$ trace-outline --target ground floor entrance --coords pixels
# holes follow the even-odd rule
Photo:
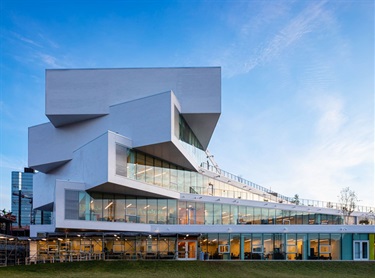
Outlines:
[[[181,260],[196,260],[197,258],[197,241],[195,240],[181,240],[183,241],[178,241],[178,259]]]
[[[183,260],[375,260],[375,234],[357,233],[213,233],[191,234],[170,234],[119,232],[86,232],[73,232],[71,233],[51,233],[39,238],[18,238],[0,235],[0,265],[10,265],[14,264],[76,261],[87,260]]]

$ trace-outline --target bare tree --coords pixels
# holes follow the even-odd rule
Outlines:
[[[339,198],[339,202],[341,207],[341,212],[343,215],[344,219],[344,223],[347,224],[349,223],[350,216],[354,211],[356,207],[358,200],[356,193],[348,187],[344,187],[340,192]]]
[[[298,205],[300,204],[299,195],[297,194],[295,194],[291,201],[291,203]]]

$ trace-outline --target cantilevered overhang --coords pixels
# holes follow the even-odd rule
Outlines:
[[[207,149],[209,143],[220,116],[220,113],[196,113],[192,114],[192,113],[187,114],[181,113],[191,129],[194,133],[204,149]]]
[[[164,160],[173,163],[182,167],[193,171],[197,171],[199,165],[198,165],[191,156],[190,159],[188,154],[184,152],[183,148],[179,148],[171,141],[167,142],[139,147],[136,148],[136,149]]]
[[[66,125],[108,114],[110,106],[154,95],[157,92],[173,91],[181,103],[182,113],[194,114],[205,113],[221,113],[221,67],[188,67],[186,68],[128,68],[106,69],[63,69],[46,71],[46,115],[55,127]],[[207,140],[202,140],[202,145]]]
[[[95,186],[90,187],[86,185],[86,191],[90,193],[91,192],[98,192],[116,194],[121,194],[125,195],[146,197],[155,198],[167,198],[180,199],[180,192],[174,191],[138,181],[129,179],[124,177],[118,176],[111,180],[116,182],[108,182]]]

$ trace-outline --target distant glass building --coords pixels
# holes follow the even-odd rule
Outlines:
[[[32,224],[47,224],[51,222],[51,213],[32,209],[33,203],[33,180],[34,170],[29,168],[24,168],[24,172],[14,171],[12,173],[12,203],[11,208],[12,214],[16,216],[16,222],[12,224],[14,227],[25,228],[29,227]]]

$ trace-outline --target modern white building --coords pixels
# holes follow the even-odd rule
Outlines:
[[[141,259],[182,259],[186,260],[207,259],[238,260],[267,259],[296,260],[330,259],[335,260],[374,260],[374,236],[375,232],[373,208],[360,207],[348,217],[343,217],[341,204],[308,200],[294,200],[224,171],[217,166],[207,148],[221,113],[221,67],[198,68],[79,69],[46,71],[46,114],[50,122],[29,128],[29,167],[38,171],[34,176],[34,209],[52,211],[52,225],[31,225],[32,250],[38,258],[65,260],[102,258]]]

